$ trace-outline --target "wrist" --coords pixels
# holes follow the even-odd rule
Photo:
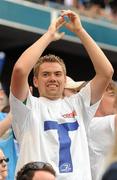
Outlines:
[[[48,39],[48,41],[52,42],[53,40],[54,34],[52,32],[48,31],[43,35]]]
[[[82,27],[78,28],[76,30],[76,35],[78,35],[84,31],[84,28]]]

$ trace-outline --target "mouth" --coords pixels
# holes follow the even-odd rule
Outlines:
[[[54,89],[58,87],[58,85],[54,84],[48,84],[47,87],[51,89]]]
[[[0,173],[7,172],[7,169],[3,170],[0,172]]]

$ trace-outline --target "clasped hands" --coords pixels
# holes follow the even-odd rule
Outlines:
[[[82,28],[81,22],[79,17],[78,14],[70,10],[62,10],[60,15],[57,19],[53,21],[49,27],[48,31],[52,33],[51,34],[53,37],[53,41],[58,40],[62,38],[63,38],[64,34],[65,34],[64,32],[60,33],[57,31],[63,26],[64,26],[72,32],[76,33],[77,32]]]

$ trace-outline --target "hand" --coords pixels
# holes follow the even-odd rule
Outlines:
[[[65,18],[63,17],[66,16],[69,18],[69,21],[66,21],[65,26],[71,31],[75,33],[76,33],[83,28],[79,17],[78,14],[77,14],[74,12],[70,10],[62,10],[61,13],[61,17]]]
[[[65,33],[64,32],[60,33],[58,32],[59,28],[63,26],[65,23],[65,21],[63,17],[58,17],[57,19],[52,22],[48,29],[48,31],[51,35],[53,41],[59,40],[59,39],[63,38],[63,37]]]

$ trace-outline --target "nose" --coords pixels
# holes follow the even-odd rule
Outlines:
[[[50,81],[55,82],[56,80],[56,76],[53,74],[51,74],[49,78]]]
[[[5,161],[3,161],[2,166],[5,167],[7,166],[7,162]]]

